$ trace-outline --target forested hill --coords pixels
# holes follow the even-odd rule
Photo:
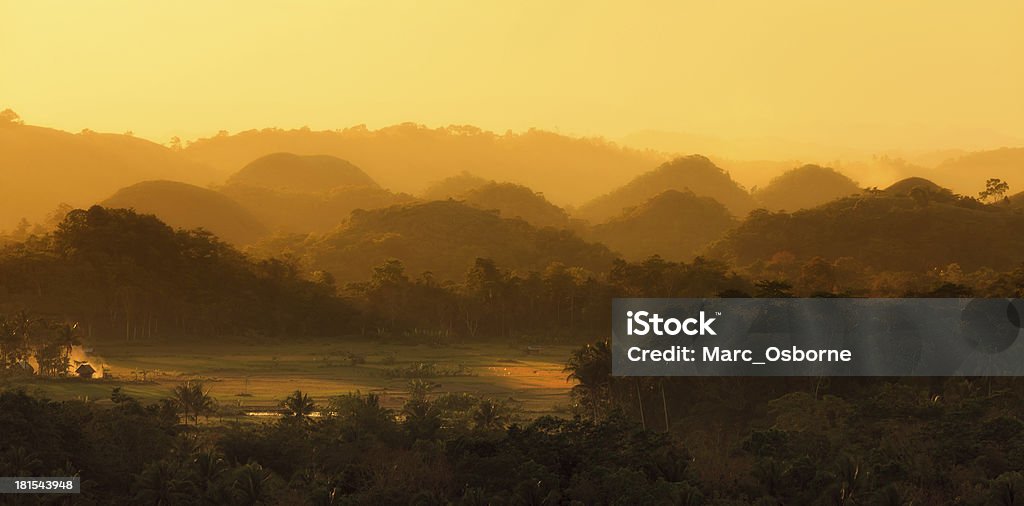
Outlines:
[[[605,192],[664,160],[656,153],[625,148],[599,139],[576,138],[538,130],[515,133],[496,133],[469,126],[429,128],[412,122],[374,130],[362,126],[328,131],[266,129],[221,135],[192,142],[182,154],[227,174],[264,155],[283,151],[303,155],[330,155],[344,159],[361,168],[382,186],[399,192],[418,193],[432,183],[465,170],[487,179],[516,182],[544,192],[555,202],[561,204],[578,203]]]
[[[171,227],[187,229],[202,228],[235,245],[252,244],[268,234],[267,227],[239,204],[228,197],[215,191],[184,183],[160,180],[156,181],[146,181],[121,189],[100,204],[105,207],[133,209],[140,213],[156,215]]]
[[[741,218],[757,206],[752,197],[724,171],[707,158],[699,155],[692,155],[667,162],[656,168],[637,177],[625,185],[590,201],[578,208],[576,215],[595,224],[600,223],[619,215],[626,209],[640,205],[649,199],[667,190],[689,191],[699,196],[711,197],[720,202],[736,216]]]
[[[511,183],[489,183],[460,194],[454,198],[475,207],[486,210],[497,210],[502,217],[511,218],[520,218],[537,227],[547,227],[568,228],[570,221],[568,213],[564,210],[548,201],[543,195],[524,186]]]
[[[96,206],[86,210],[72,210],[54,232],[0,249],[0,313],[11,313],[26,309],[37,315],[50,315],[80,323],[85,335],[116,336],[130,340],[180,334],[203,335],[339,335],[349,330],[354,311],[336,295],[332,284],[305,280],[293,264],[276,260],[254,261],[207,233],[172,229],[152,215],[142,215],[126,209],[108,209]]]
[[[100,133],[87,130],[74,134],[54,129],[22,124],[15,112],[0,110],[0,186],[6,191],[0,201],[0,230],[10,230],[24,217],[31,222],[39,222],[62,203],[72,206],[88,206],[109,196],[120,188],[146,180],[166,179],[204,185],[216,180],[215,174],[205,166],[161,145],[129,135]]]
[[[860,193],[860,188],[853,180],[831,168],[814,165],[805,165],[786,172],[772,179],[768,185],[753,192],[754,197],[760,206],[773,211],[786,210],[793,211],[812,208],[836,199]]]
[[[605,246],[585,242],[570,231],[535,227],[520,219],[504,219],[497,214],[454,201],[436,201],[425,203],[402,205],[376,210],[354,212],[346,225],[306,245],[305,253],[311,264],[335,274],[339,282],[362,281],[372,269],[390,258],[401,259],[412,276],[429,270],[438,280],[460,280],[476,257],[489,258],[508,269],[541,271],[554,261],[594,271],[605,271],[615,257]]]
[[[845,198],[816,208],[792,213],[757,211],[712,248],[713,256],[729,260],[738,267],[761,266],[774,263],[799,265],[817,256],[830,261],[845,259],[875,271],[908,271],[921,272],[955,263],[965,270],[988,268],[999,270],[1012,268],[1020,263],[1024,244],[1024,213],[1004,206],[982,204],[976,200],[955,195],[947,191],[932,191],[919,187],[910,193],[868,192],[861,196]]]
[[[274,153],[254,160],[228,178],[227,184],[248,185],[267,188],[305,192],[323,192],[341,186],[363,186],[378,187],[377,183],[361,169],[343,159],[326,155],[312,155],[302,156],[290,153]]]
[[[688,191],[667,190],[637,207],[628,209],[619,216],[592,228],[586,236],[588,239],[605,244],[628,259],[639,260],[655,255],[674,261],[689,260],[702,253],[706,246],[719,238],[735,225],[736,221],[722,204],[708,197],[699,197]]]

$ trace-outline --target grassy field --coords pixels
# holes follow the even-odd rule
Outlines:
[[[338,395],[358,390],[378,393],[387,407],[398,408],[408,397],[409,378],[392,376],[406,369],[429,363],[443,373],[427,379],[440,385],[434,392],[464,392],[499,399],[511,398],[520,401],[525,416],[563,412],[568,404],[570,384],[562,370],[573,346],[545,346],[536,354],[526,354],[524,348],[497,344],[468,344],[444,346],[384,344],[361,341],[307,341],[282,344],[253,344],[211,341],[206,343],[124,344],[97,345],[87,357],[92,365],[109,372],[105,378],[88,380],[76,378],[57,379],[27,378],[0,380],[0,387],[19,387],[52,399],[85,399],[108,402],[112,388],[120,386],[124,393],[143,400],[156,400],[168,396],[174,386],[186,381],[203,381],[223,408],[245,411],[257,411],[275,408],[280,400],[296,389],[309,393],[318,403]],[[444,372],[460,371],[459,376],[445,376]]]

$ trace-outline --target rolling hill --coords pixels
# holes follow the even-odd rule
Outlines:
[[[577,204],[596,195],[606,192],[665,159],[662,155],[653,152],[625,148],[601,139],[571,137],[538,130],[496,133],[469,126],[428,127],[407,123],[374,130],[362,126],[328,131],[265,129],[216,136],[191,142],[182,153],[195,161],[229,173],[259,157],[278,152],[288,152],[303,155],[332,155],[349,161],[364,170],[381,185],[398,192],[418,193],[432,183],[461,171],[469,171],[485,179],[516,182],[544,192],[550,200],[560,205]]]
[[[916,194],[885,193],[844,198],[816,208],[792,213],[757,211],[712,247],[712,256],[728,260],[739,267],[771,262],[780,257],[789,257],[796,266],[817,256],[829,261],[846,258],[876,271],[904,271],[921,272],[955,263],[966,271],[987,267],[998,270],[1011,269],[1021,264],[1020,251],[1024,250],[1024,235],[1015,232],[1024,229],[1024,213],[1001,206],[984,205],[972,199],[959,197],[945,191]]]
[[[77,207],[88,206],[109,196],[120,188],[145,180],[167,179],[205,186],[217,178],[211,169],[168,148],[130,135],[96,133],[88,130],[75,134],[53,129],[21,124],[16,115],[8,113],[0,121],[0,187],[7,189],[0,203],[0,230],[13,228],[22,217],[38,222],[62,203]]]
[[[227,185],[244,185],[288,191],[319,193],[343,186],[356,186],[377,187],[377,183],[359,168],[346,161],[336,157],[327,155],[310,155],[302,156],[290,153],[274,153],[256,159],[228,178]]]
[[[699,197],[690,192],[668,190],[652,198],[641,205],[626,211],[621,215],[591,229],[585,238],[605,244],[629,260],[640,260],[656,254],[666,259],[676,261],[689,261],[704,250],[707,245],[718,239],[735,225],[735,220],[724,206],[715,200],[707,197]]]
[[[475,175],[465,171],[453,176],[450,176],[429,185],[419,196],[424,200],[445,200],[451,198],[456,198],[470,191],[485,185],[496,182]]]
[[[836,199],[860,193],[860,189],[856,182],[833,169],[814,165],[805,165],[786,172],[774,178],[764,187],[754,192],[753,196],[760,206],[773,211],[808,209]]]
[[[884,191],[889,194],[896,196],[901,195],[908,195],[916,188],[920,188],[929,192],[948,192],[948,190],[928,179],[917,177],[910,177],[898,181],[885,188]]]
[[[494,212],[484,211],[456,201],[435,201],[395,206],[371,211],[355,211],[345,225],[326,235],[309,239],[299,250],[312,266],[332,272],[340,282],[365,281],[374,268],[390,258],[401,259],[412,277],[429,270],[439,280],[460,280],[477,257],[493,259],[500,267],[522,271],[542,270],[554,261],[595,271],[607,269],[615,256],[604,246],[588,243],[569,231],[537,228],[520,219],[503,219]]]
[[[1012,191],[1024,187],[1024,147],[1013,148],[1005,147],[999,149],[971,152],[945,161],[937,165],[932,172],[934,179],[946,186],[966,195],[975,195],[984,189],[986,180],[990,178],[999,178],[1009,183]]]
[[[552,227],[565,228],[569,226],[570,220],[567,212],[551,203],[541,194],[535,192],[527,187],[510,183],[490,183],[463,193],[455,198],[475,207],[486,210],[494,209],[498,211],[500,216],[507,218],[520,218],[537,227]]]
[[[180,182],[159,180],[142,182],[121,189],[99,204],[107,208],[124,208],[133,209],[139,213],[156,215],[160,220],[175,228],[202,228],[235,245],[252,244],[267,235],[269,229],[237,203],[219,192]]]
[[[224,194],[234,200],[276,232],[293,233],[321,233],[333,229],[347,219],[352,211],[358,209],[375,209],[414,201],[413,197],[405,194],[397,194],[375,186],[341,186],[326,192],[315,193],[281,190],[241,184],[231,184],[218,189]]]
[[[577,209],[576,215],[593,223],[601,223],[622,213],[624,209],[634,207],[667,190],[689,191],[699,196],[711,197],[720,202],[734,215],[741,217],[756,207],[753,198],[724,171],[707,158],[699,155],[693,155],[673,160],[637,177],[625,185],[607,194],[600,196]]]

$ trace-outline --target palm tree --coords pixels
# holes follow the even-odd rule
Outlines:
[[[414,400],[425,400],[428,394],[433,390],[440,386],[439,384],[418,378],[410,380],[409,384],[410,392],[410,397]]]
[[[304,394],[301,390],[297,390],[281,402],[286,411],[285,416],[291,418],[303,420],[309,417],[317,409],[315,404],[308,394]]]
[[[215,401],[209,394],[209,390],[204,390],[201,382],[194,382],[189,381],[174,388],[172,392],[174,401],[177,407],[184,413],[186,424],[190,416],[194,419],[195,423],[198,424],[198,416],[212,412],[215,406]]]
[[[135,503],[141,504],[162,505],[184,504],[190,496],[187,491],[187,485],[181,476],[177,467],[170,461],[164,459],[149,463],[138,476],[136,482],[136,493],[133,499]]]
[[[268,484],[272,475],[256,462],[251,462],[238,470],[238,474],[233,484],[234,493],[239,504],[253,505],[264,504],[268,494]]]
[[[505,416],[499,404],[487,399],[483,399],[477,406],[472,415],[472,419],[475,427],[481,429],[503,429],[505,425]]]
[[[573,396],[579,399],[581,405],[589,405],[592,409],[594,419],[599,417],[599,406],[606,403],[609,399],[612,378],[611,373],[611,348],[608,340],[602,340],[574,351],[563,371],[569,373],[566,380],[574,380],[579,383],[572,389]]]
[[[73,346],[81,344],[76,334],[78,323],[71,324],[63,323],[56,326],[54,333],[55,344],[61,349],[61,355],[62,375],[66,373],[70,365],[70,357]]]

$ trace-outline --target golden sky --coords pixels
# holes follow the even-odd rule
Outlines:
[[[647,128],[728,137],[774,137],[857,146],[914,147],[1004,144],[1024,139],[1024,1],[898,1],[886,0],[597,2],[593,1],[497,1],[93,2],[0,0],[0,108],[11,107],[29,123],[72,130],[128,131],[162,142],[175,134],[188,137],[267,126],[337,128],[363,123],[375,128],[408,120],[435,126],[466,122],[497,131],[535,127],[614,138]]]

